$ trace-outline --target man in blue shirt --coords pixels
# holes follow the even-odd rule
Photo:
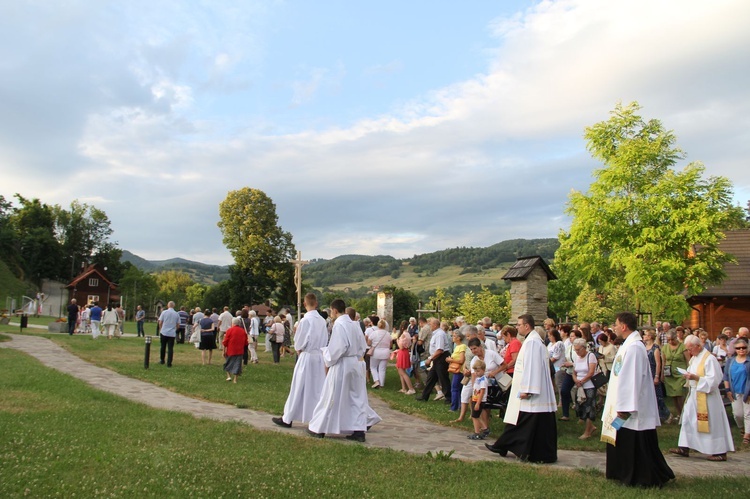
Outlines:
[[[180,322],[180,315],[174,310],[175,304],[173,301],[169,301],[167,309],[162,312],[158,320],[160,335],[160,364],[165,364],[165,355],[168,349],[167,360],[167,367],[171,367],[172,363],[175,339]]]
[[[100,325],[102,313],[101,307],[99,307],[98,302],[94,302],[93,306],[90,310],[90,317],[92,332],[92,338],[95,339],[99,336],[100,332]]]

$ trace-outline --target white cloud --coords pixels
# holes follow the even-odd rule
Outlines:
[[[122,246],[143,255],[180,256],[214,262],[228,256],[216,227],[219,203],[229,190],[249,185],[264,190],[276,203],[282,226],[292,233],[305,258],[332,257],[342,253],[390,254],[403,257],[453,246],[487,245],[514,237],[554,237],[567,220],[562,212],[570,188],[586,189],[595,163],[587,156],[582,128],[604,119],[617,102],[641,101],[644,116],[658,118],[675,131],[690,160],[703,159],[710,174],[727,175],[738,187],[738,194],[750,195],[750,171],[743,165],[749,149],[750,102],[746,88],[750,67],[750,3],[742,1],[569,1],[539,3],[525,12],[489,22],[497,43],[484,73],[411,99],[377,116],[365,116],[351,124],[270,135],[278,125],[271,116],[232,125],[232,136],[221,133],[229,125],[196,112],[205,102],[204,88],[247,89],[251,83],[233,72],[240,64],[262,56],[246,54],[244,45],[229,43],[240,29],[201,35],[202,24],[183,17],[174,21],[190,26],[184,42],[201,49],[202,72],[187,79],[185,62],[196,57],[176,44],[172,29],[143,30],[151,34],[123,78],[107,86],[108,95],[82,108],[74,142],[81,173],[40,179],[40,196],[92,195],[79,185],[99,173],[107,176],[92,196],[110,200],[107,210]],[[324,92],[335,94],[347,79],[343,61],[328,68],[304,66],[290,86],[292,106],[303,107]],[[20,149],[0,140],[0,159],[23,163],[34,148]],[[399,60],[364,70],[372,75],[401,70]],[[8,175],[12,188],[23,193],[25,171]],[[0,131],[13,129],[0,118]],[[189,40],[200,35],[206,47]]]

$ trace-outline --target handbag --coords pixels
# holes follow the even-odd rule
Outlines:
[[[461,372],[461,367],[463,366],[459,363],[455,362],[451,362],[448,369],[448,373],[452,374],[456,374]]]
[[[503,391],[507,391],[512,384],[512,378],[507,372],[498,373],[495,377],[495,379]]]
[[[596,371],[590,380],[591,380],[594,386],[597,390],[608,383],[608,377],[602,371],[598,362],[597,362],[596,366]]]

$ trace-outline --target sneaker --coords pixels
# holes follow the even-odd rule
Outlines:
[[[412,389],[413,390],[409,390],[404,393],[408,395],[413,395],[417,392],[416,391]]]
[[[375,382],[371,387],[372,389],[376,389],[380,388],[380,384],[377,382]]]
[[[484,440],[485,438],[482,434],[476,433],[469,435],[466,437],[471,440]]]
[[[490,430],[488,427],[480,432],[483,437],[486,437],[490,435]]]
[[[437,395],[434,400],[440,400],[446,397],[444,395],[440,390],[439,392],[438,390]]]

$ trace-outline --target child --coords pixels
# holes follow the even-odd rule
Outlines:
[[[489,433],[489,429],[483,426],[481,418],[483,407],[487,399],[487,392],[488,382],[485,376],[486,364],[479,358],[475,363],[472,371],[473,381],[473,394],[471,400],[471,415],[475,433],[467,437],[472,440],[484,440]]]
[[[408,395],[412,395],[416,393],[411,383],[409,376],[406,371],[411,367],[411,357],[410,353],[411,341],[411,337],[408,332],[404,331],[398,339],[397,344],[399,348],[396,359],[397,361],[397,368],[402,387],[400,392]]]

